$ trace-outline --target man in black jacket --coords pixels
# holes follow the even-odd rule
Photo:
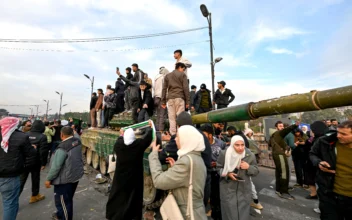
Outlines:
[[[138,108],[137,113],[138,111],[138,122],[141,122],[149,120],[152,117],[154,108],[154,104],[151,91],[149,90],[151,86],[144,81],[141,81],[140,86],[139,94],[138,99]]]
[[[27,133],[30,141],[32,145],[36,146],[36,154],[26,160],[26,167],[24,171],[20,177],[21,182],[21,186],[20,195],[22,192],[29,174],[31,172],[32,188],[32,195],[30,199],[29,203],[34,203],[45,199],[45,196],[39,194],[40,184],[40,171],[44,169],[47,163],[48,154],[49,146],[48,148],[47,137],[43,133],[45,130],[45,126],[43,122],[39,120],[35,120],[33,124],[31,130]],[[34,163],[34,165],[30,166],[29,162],[30,163]]]
[[[96,115],[96,111],[95,106],[98,99],[97,95],[95,92],[93,93],[92,94],[90,105],[90,115],[91,123],[91,127],[95,127],[97,126]]]
[[[213,102],[214,105],[217,104],[217,109],[220,109],[227,108],[227,107],[235,98],[235,97],[231,91],[230,89],[225,88],[226,83],[224,81],[220,81],[219,83],[218,81],[218,90],[215,92]]]
[[[116,102],[117,100],[116,107],[116,113],[118,114],[124,111],[124,99],[125,85],[122,81],[121,78],[118,78],[115,84]]]
[[[316,179],[316,183],[318,187],[319,208],[321,212],[321,220],[334,220],[332,219],[344,220],[351,219],[352,201],[352,159],[352,120],[341,123],[337,127],[337,132],[331,131],[316,141],[313,146],[310,153],[310,158],[314,166],[319,167]]]
[[[124,86],[125,92],[125,107],[126,111],[130,111],[131,109],[130,91],[130,84],[127,82],[125,82],[125,88]],[[126,70],[126,79],[128,80],[132,80],[133,76],[131,72],[131,68],[129,67],[127,67]]]
[[[20,175],[23,171],[25,165],[25,161],[34,154],[36,154],[35,150],[30,143],[28,135],[18,130],[14,130],[11,134],[5,134],[5,127],[9,127],[9,124],[15,125],[16,128],[20,121],[16,118],[8,117],[0,120],[0,139],[8,144],[6,149],[2,144],[0,148],[0,193],[2,197],[3,205],[3,213],[2,219],[11,220],[15,220],[16,218],[19,207],[20,183]],[[32,164],[28,163],[26,164],[31,166]],[[11,135],[8,138],[7,135]]]
[[[210,90],[207,89],[205,84],[201,84],[200,89],[195,95],[194,98],[193,102],[192,111],[195,110],[198,114],[208,112],[212,110],[212,107]]]

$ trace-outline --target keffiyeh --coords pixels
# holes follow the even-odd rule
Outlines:
[[[17,128],[20,120],[14,117],[7,117],[1,120],[0,119],[1,134],[2,136],[1,147],[5,152],[6,154],[8,151],[9,143],[9,139],[12,134]]]

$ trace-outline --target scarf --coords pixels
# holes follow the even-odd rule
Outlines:
[[[7,117],[1,120],[0,121],[1,133],[2,139],[1,143],[1,147],[5,152],[6,153],[8,152],[9,142],[10,137],[12,134],[17,128],[20,120],[14,117]]]
[[[129,145],[133,143],[136,139],[134,132],[132,128],[128,128],[124,133],[124,143],[125,145]]]
[[[225,162],[224,167],[222,172],[222,176],[226,176],[229,172],[232,172],[236,169],[234,168],[238,168],[241,162],[241,161],[245,156],[245,151],[242,151],[244,152],[240,154],[236,152],[236,151],[234,148],[234,144],[238,141],[243,141],[244,143],[244,139],[241,136],[237,135],[236,135],[232,137],[230,146],[227,148],[225,156]]]
[[[177,158],[179,159],[183,156],[193,151],[197,151],[200,152],[204,151],[205,148],[204,139],[201,133],[194,127],[190,125],[184,125],[179,128],[178,132],[178,136],[180,143],[181,146],[177,153],[179,157]]]

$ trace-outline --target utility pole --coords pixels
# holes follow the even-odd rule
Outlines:
[[[35,105],[36,109],[37,107],[36,114],[36,119],[38,116],[39,105]]]
[[[62,92],[60,93],[56,91],[57,94],[60,95],[60,101],[59,112],[59,116],[58,117],[60,118],[58,118],[60,121],[61,111],[62,105],[62,101],[63,93]]]
[[[50,100],[42,100],[45,101],[47,103],[46,114],[45,118],[46,116],[46,121],[48,117],[49,101]]]

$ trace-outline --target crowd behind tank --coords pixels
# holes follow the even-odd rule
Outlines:
[[[152,114],[156,115],[156,129],[161,135],[153,141],[151,127],[139,132],[144,135],[138,139],[132,129],[120,130],[120,135],[114,147],[116,155],[116,169],[106,208],[106,218],[114,220],[121,219],[141,219],[143,207],[143,152],[151,145],[151,152],[148,157],[154,186],[162,190],[172,190],[177,207],[172,207],[175,212],[168,211],[167,198],[160,209],[148,210],[144,215],[144,219],[154,219],[156,213],[160,212],[164,219],[175,217],[177,213],[184,218],[205,219],[210,216],[214,219],[234,220],[250,219],[250,208],[262,209],[252,178],[259,174],[257,160],[260,155],[260,150],[253,138],[253,131],[249,129],[242,131],[222,123],[194,125],[189,110],[196,114],[226,107],[234,100],[234,96],[223,81],[218,82],[218,89],[213,97],[205,84],[201,84],[199,92],[194,85],[189,89],[188,69],[193,65],[183,57],[181,50],[175,50],[174,55],[176,60],[175,69],[171,73],[164,67],[160,67],[158,75],[153,82],[136,64],[132,64],[132,68],[126,68],[126,77],[116,70],[118,77],[114,88],[108,85],[106,93],[99,89],[97,95],[93,94],[90,107],[91,119],[91,129],[109,127],[109,121],[113,115],[123,113],[132,115],[134,123],[150,120]],[[300,131],[298,121],[291,125],[277,121],[275,125],[276,129],[269,141],[275,166],[276,186],[276,195],[284,199],[295,200],[292,191],[298,188],[309,188],[306,199],[313,200],[319,199],[319,208],[315,211],[320,213],[322,219],[348,219],[350,215],[352,196],[351,180],[352,132],[352,121],[346,121],[339,124],[335,119],[311,123],[309,132],[305,127]],[[52,219],[73,219],[73,197],[80,179],[83,175],[83,164],[79,132],[72,121],[57,121],[53,124],[37,120],[24,122],[20,132],[18,118],[7,117],[0,120],[1,134],[0,169],[0,188],[4,208],[3,219],[10,220],[16,219],[18,208],[18,201],[29,174],[32,178],[32,195],[29,202],[34,203],[46,199],[40,192],[40,173],[51,160],[51,166],[44,185],[48,188],[54,185],[56,212],[52,214]],[[289,185],[292,168],[289,163],[292,157],[297,181],[294,186]],[[167,115],[170,125],[169,131],[165,131],[164,121]],[[168,142],[161,150],[159,145],[163,140]],[[165,172],[161,167],[164,163],[170,166]]]

